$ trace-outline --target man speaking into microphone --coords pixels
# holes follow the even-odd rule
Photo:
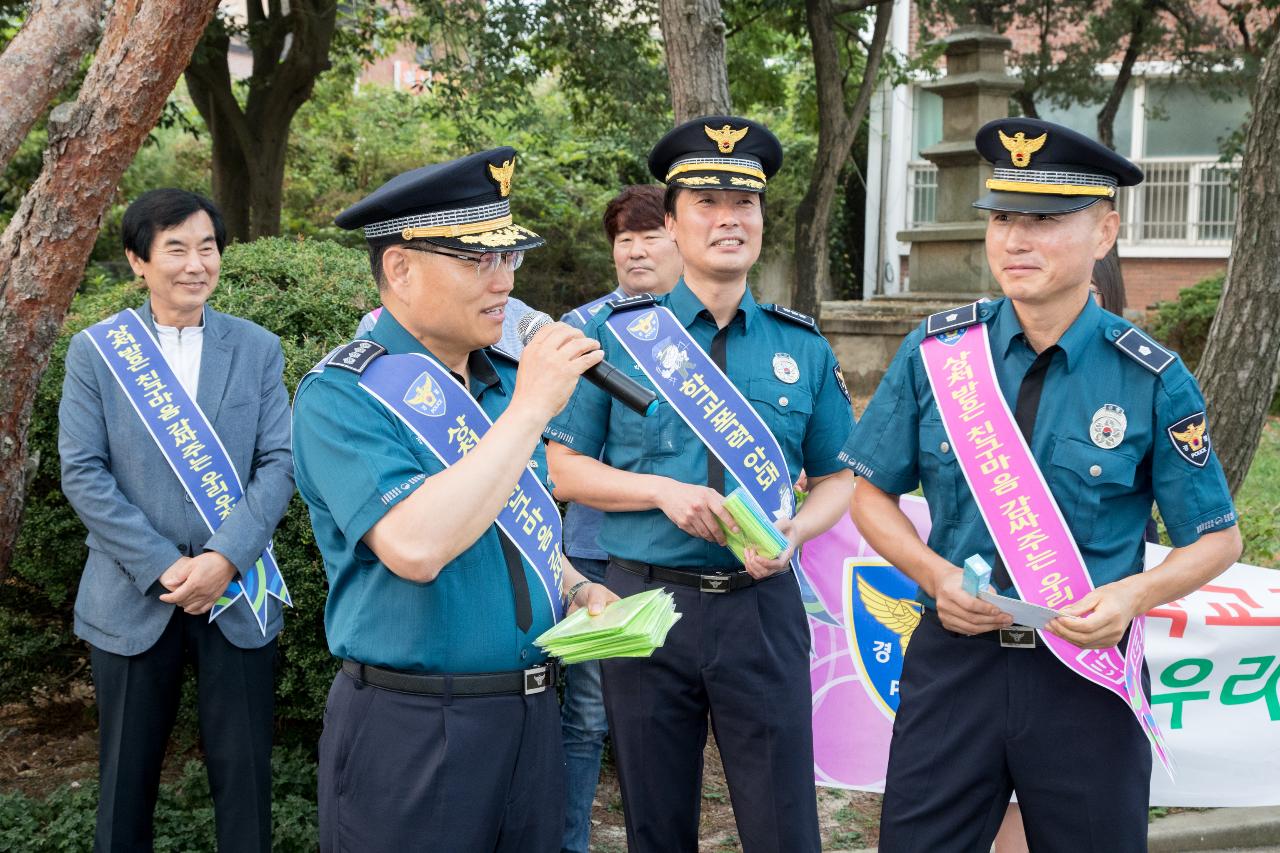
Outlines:
[[[673,594],[682,617],[652,658],[603,661],[605,703],[621,782],[629,851],[697,851],[702,758],[710,716],[722,757],[744,851],[818,851],[820,847],[813,768],[808,656],[810,643],[804,603],[789,561],[795,548],[830,527],[845,512],[854,481],[837,456],[853,422],[837,359],[813,319],[783,307],[756,303],[746,281],[762,247],[765,184],[781,165],[783,149],[774,134],[756,122],[732,116],[707,116],[668,132],[649,155],[650,171],[665,184],[665,223],[683,258],[685,274],[670,293],[612,302],[600,309],[584,331],[601,343],[607,361],[660,395],[656,413],[643,418],[588,383],[580,383],[572,399],[546,431],[555,496],[606,511],[598,542],[610,557],[605,582],[625,596],[663,585]],[[744,567],[727,547],[721,524],[733,526],[723,497],[741,484],[788,538],[788,547],[773,560],[746,550]],[[792,482],[804,468],[812,488],[800,511],[793,514]]]
[[[339,227],[363,229],[384,309],[366,340],[357,340],[329,354],[300,384],[293,413],[296,480],[310,514],[330,585],[324,620],[330,650],[344,661],[329,694],[319,752],[319,819],[321,850],[555,851],[563,830],[563,765],[554,667],[532,642],[562,614],[581,606],[596,614],[615,597],[561,560],[559,515],[538,477],[542,430],[568,399],[583,372],[600,361],[599,344],[561,323],[534,334],[518,362],[497,348],[515,270],[543,238],[512,221],[509,198],[517,154],[506,146],[402,174],[336,217]]]

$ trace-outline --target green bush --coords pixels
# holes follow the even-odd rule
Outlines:
[[[38,687],[60,692],[61,685],[83,667],[84,646],[71,635],[72,606],[85,555],[84,529],[61,493],[57,446],[57,411],[68,341],[74,333],[118,310],[141,304],[146,292],[138,281],[97,286],[76,297],[42,380],[29,433],[31,451],[39,456],[37,472],[28,494],[24,518],[10,572],[0,587],[0,634],[7,639],[0,653],[0,701],[25,697]],[[362,314],[377,304],[377,294],[369,274],[366,253],[321,240],[270,239],[229,247],[224,256],[221,280],[210,304],[219,310],[254,321],[281,336],[286,362],[285,383],[291,394],[304,374],[332,347],[349,338]],[[276,553],[294,601],[280,638],[281,666],[277,683],[277,717],[283,735],[313,743],[334,668],[322,631],[326,581],[305,506],[296,494],[274,538]]]
[[[18,793],[0,793],[0,849],[30,853],[67,853],[89,850],[94,834],[98,789],[96,781],[61,787],[41,800]],[[215,828],[213,807],[205,769],[200,761],[188,761],[175,782],[162,784],[155,812],[154,849],[197,853],[215,850]],[[305,750],[277,748],[273,754],[273,849],[279,853],[309,853],[317,848],[316,765]]]
[[[1188,368],[1195,371],[1203,354],[1211,324],[1220,302],[1225,273],[1219,273],[1182,290],[1175,300],[1157,303],[1151,329],[1156,338],[1179,353]]]
[[[1158,303],[1155,307],[1151,330],[1156,338],[1179,353],[1190,370],[1196,371],[1203,356],[1211,325],[1219,307],[1225,276],[1224,272],[1205,279],[1190,287],[1183,289],[1175,300]],[[1269,407],[1272,414],[1280,415],[1280,390]]]

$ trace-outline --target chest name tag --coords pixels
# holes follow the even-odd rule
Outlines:
[[[611,314],[604,323],[658,391],[721,464],[738,481],[766,518],[790,518],[794,512],[793,484],[778,441],[755,409],[666,307],[656,305],[646,310]],[[826,612],[794,553],[791,561],[807,613],[825,623],[839,624]]]
[[[180,384],[150,330],[136,312],[129,308],[86,329],[86,333],[211,533],[215,532],[244,495],[241,481],[221,441],[201,408]],[[268,618],[268,597],[273,597],[291,607],[291,598],[274,557],[270,541],[253,566],[233,579],[209,612],[210,623],[243,596],[265,637]]]
[[[413,353],[382,356],[365,369],[358,384],[390,411],[447,467],[457,463],[478,444],[493,423],[468,391],[440,364],[425,354]],[[562,587],[561,520],[555,503],[536,476],[526,466],[495,523],[532,566],[549,603],[555,622],[563,616],[560,592]]]
[[[925,339],[919,351],[948,439],[985,524],[1022,600],[1054,609],[1082,598],[1095,588],[1078,547],[998,385],[986,325],[976,325]],[[1145,617],[1139,615],[1132,623],[1128,647],[1123,653],[1117,648],[1083,650],[1047,631],[1040,634],[1044,643],[1069,670],[1115,694],[1130,707],[1169,775],[1174,773],[1163,735],[1141,686]],[[1007,464],[1003,467],[988,462],[997,447]]]

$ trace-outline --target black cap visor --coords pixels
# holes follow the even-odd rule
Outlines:
[[[1080,195],[1076,196],[1000,191],[990,191],[971,205],[976,208],[997,212],[1032,214],[1067,214],[1085,209],[1103,198],[1099,196]]]

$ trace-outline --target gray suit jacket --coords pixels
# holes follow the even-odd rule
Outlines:
[[[293,492],[289,402],[282,380],[284,362],[279,338],[251,322],[206,308],[197,401],[222,441],[244,487],[244,495],[213,536],[92,343],[80,332],[70,342],[59,414],[59,446],[64,494],[87,528],[89,552],[75,604],[75,633],[102,650],[124,655],[139,654],[154,645],[174,612],[174,606],[158,601],[160,575],[181,557],[216,549],[241,570],[253,566],[283,515]],[[270,610],[265,637],[246,603],[239,600],[215,621],[229,641],[240,648],[259,648],[275,637],[282,625],[281,604],[268,596]],[[138,312],[153,331],[154,324],[149,301]]]

